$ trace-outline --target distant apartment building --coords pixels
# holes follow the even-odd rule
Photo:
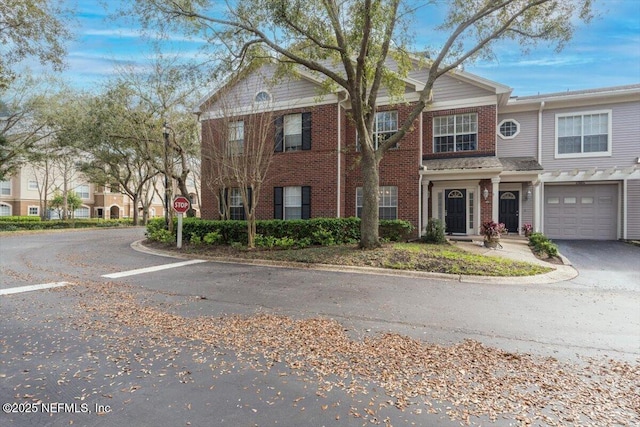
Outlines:
[[[63,194],[65,183],[61,176],[50,176],[48,182],[45,178],[45,174],[42,169],[26,164],[7,180],[0,182],[0,216],[40,216],[50,219],[59,219],[61,215],[60,210],[52,209],[47,205],[57,193]],[[66,185],[67,190],[75,192],[82,201],[82,205],[73,212],[72,216],[77,219],[84,218],[116,219],[133,217],[134,207],[131,199],[121,192],[117,183],[110,186],[98,186],[89,182],[80,173],[74,173]],[[151,202],[149,209],[149,218],[163,217],[165,212],[163,203],[164,191],[162,179],[158,179],[154,186],[149,186],[149,195]],[[192,207],[198,212],[198,200],[195,191],[191,193]],[[138,206],[140,219],[142,219],[142,207]]]

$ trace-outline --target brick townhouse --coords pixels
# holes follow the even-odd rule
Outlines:
[[[481,222],[492,220],[504,222],[511,233],[520,233],[525,222],[554,237],[611,239],[640,237],[640,209],[639,128],[640,106],[640,85],[519,98],[511,96],[511,88],[458,70],[436,80],[432,104],[417,118],[412,131],[384,156],[380,166],[379,218],[409,220],[416,228],[416,235],[421,235],[429,218],[443,219],[449,234],[478,235]],[[270,114],[271,120],[267,138],[272,142],[273,156],[257,207],[258,219],[282,219],[360,216],[362,187],[357,133],[350,117],[349,99],[343,91],[321,93],[322,82],[305,70],[273,83],[274,65],[266,65],[248,72],[205,98],[197,110],[202,125],[203,143],[202,180],[206,180],[212,167],[205,155],[214,144],[242,143],[253,115]],[[428,74],[416,64],[405,81],[404,101],[394,103],[383,93],[380,98],[374,126],[376,137],[395,132],[408,115]],[[202,218],[220,218],[220,197],[226,197],[236,219],[244,216],[237,188],[220,189],[202,182]]]

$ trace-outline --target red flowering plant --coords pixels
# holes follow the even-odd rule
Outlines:
[[[499,239],[502,234],[508,232],[504,223],[497,223],[493,221],[489,221],[481,224],[481,234],[484,235],[485,240],[493,241]]]
[[[525,223],[524,225],[523,223],[522,231],[526,237],[530,236],[533,231],[533,228],[531,224],[527,223]]]

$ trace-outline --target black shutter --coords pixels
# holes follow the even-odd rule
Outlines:
[[[283,152],[283,148],[284,132],[283,126],[284,122],[283,119],[283,115],[275,118],[275,147],[274,152]]]
[[[301,218],[303,219],[311,219],[311,186],[302,186],[302,195]]]
[[[311,124],[312,126],[311,117],[311,112],[302,113],[302,150],[311,150]]]
[[[250,210],[252,207],[252,189],[251,187],[247,187],[247,197],[248,209]]]
[[[283,219],[283,187],[274,187],[274,218],[277,219]]]

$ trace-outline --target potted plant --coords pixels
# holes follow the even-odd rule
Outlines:
[[[481,233],[484,237],[484,246],[490,248],[496,248],[499,243],[501,235],[507,231],[504,223],[497,223],[493,221],[489,221],[482,224],[481,229]]]
[[[522,226],[521,230],[524,234],[525,237],[529,237],[533,231],[533,228],[531,224],[527,223],[526,223]]]

